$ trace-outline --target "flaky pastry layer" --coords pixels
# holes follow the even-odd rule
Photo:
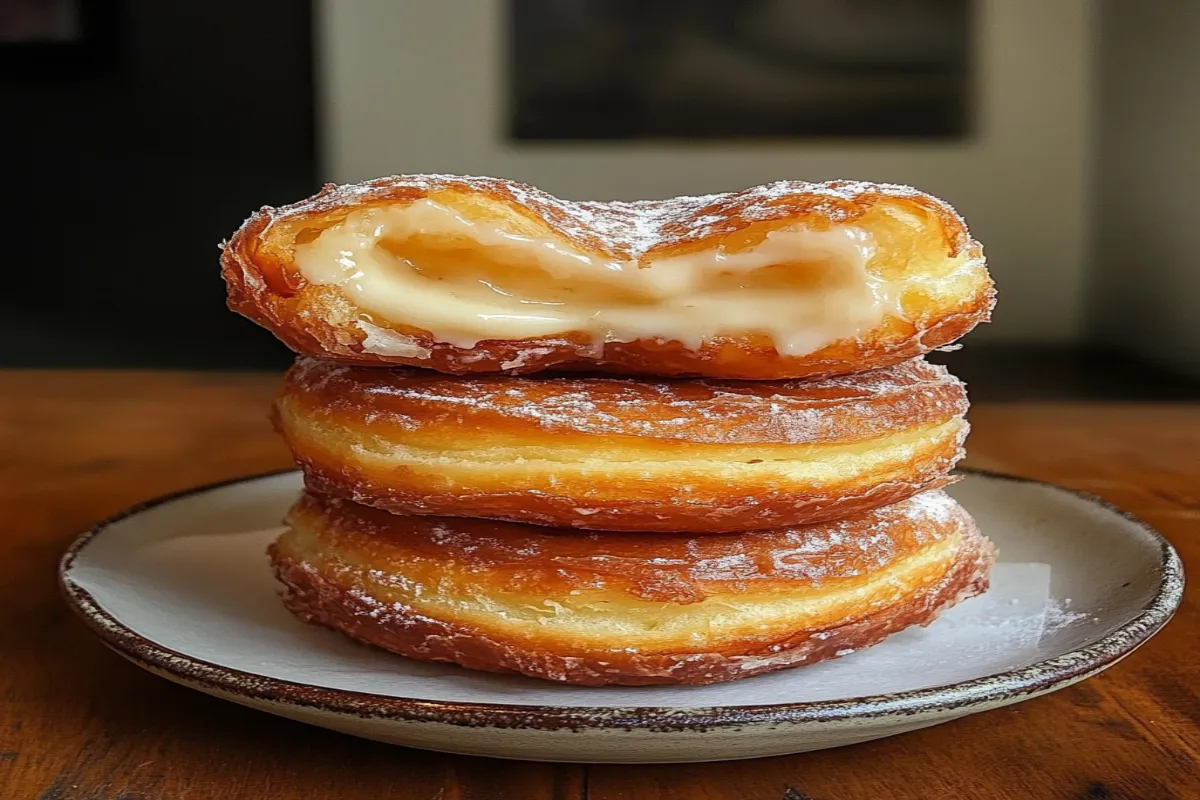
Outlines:
[[[840,181],[826,183],[780,182],[735,193],[634,203],[574,203],[504,179],[402,175],[349,186],[329,186],[315,197],[283,208],[265,208],[250,218],[223,249],[222,262],[231,308],[263,325],[299,353],[367,364],[407,364],[455,374],[490,372],[530,373],[552,368],[601,370],[615,373],[762,379],[839,375],[890,365],[952,342],[989,317],[994,293],[980,247],[948,204],[908,187]]]
[[[938,490],[838,522],[737,535],[701,537],[571,532],[480,520],[400,516],[338,500],[306,494],[288,515],[289,529],[269,550],[276,573],[285,586],[285,602],[296,615],[405,656],[580,684],[711,683],[817,661],[862,649],[911,624],[928,624],[944,608],[985,589],[994,552],[963,509]]]
[[[610,378],[448,377],[421,370],[377,370],[302,358],[289,372],[275,407],[275,421],[313,490],[402,513],[482,517],[582,529],[716,533],[752,530],[831,519],[892,502],[943,482],[960,456],[967,431],[965,387],[942,368],[917,360],[869,373],[833,379],[778,382],[639,380]]]

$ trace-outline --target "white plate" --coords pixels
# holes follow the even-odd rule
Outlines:
[[[443,751],[535,760],[632,762],[703,761],[776,755],[849,744],[913,730],[1044,694],[1098,673],[1132,651],[1165,624],[1180,602],[1184,575],[1176,552],[1151,528],[1093,498],[1041,483],[975,472],[951,489],[1000,549],[992,590],[949,611],[927,628],[908,629],[877,646],[832,661],[714,686],[577,688],[408,660],[296,621],[279,604],[263,550],[302,483],[292,472],[205,487],[144,504],[81,535],[61,562],[60,578],[68,602],[111,648],[155,674],[244,705],[371,739]]]

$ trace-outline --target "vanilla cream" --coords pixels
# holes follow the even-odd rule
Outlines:
[[[583,331],[597,344],[645,339],[677,340],[692,349],[719,335],[767,334],[784,355],[804,355],[841,338],[853,337],[878,324],[896,305],[895,286],[866,270],[875,248],[868,232],[848,224],[821,231],[799,228],[772,231],[754,247],[730,252],[720,246],[693,253],[658,259],[606,260],[579,251],[561,242],[510,233],[497,223],[477,223],[434,201],[422,200],[405,206],[369,208],[352,214],[311,241],[294,245],[295,264],[310,283],[336,286],[369,315],[429,331],[436,340],[469,349],[483,339],[514,340]],[[421,355],[416,342],[383,335],[389,331],[365,320],[368,352]]]

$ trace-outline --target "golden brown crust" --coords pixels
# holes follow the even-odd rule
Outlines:
[[[864,648],[911,624],[928,624],[943,608],[985,590],[994,552],[963,510],[938,491],[851,519],[807,528],[703,538],[567,533],[505,523],[398,516],[311,495],[301,500],[288,518],[293,529],[270,548],[288,607],[303,619],[326,625],[360,640],[416,659],[450,661],[473,669],[507,671],[578,684],[712,683],[820,660]],[[795,598],[783,615],[763,616],[762,610]],[[559,626],[529,610],[537,606],[567,621]]]
[[[711,533],[744,531],[832,519],[888,503],[945,483],[945,475],[961,456],[967,403],[963,385],[941,368],[917,360],[870,373],[825,380],[774,382],[685,381],[600,378],[447,377],[420,370],[379,370],[301,359],[289,372],[275,411],[276,424],[315,491],[402,513],[484,517],[582,529]]]
[[[264,326],[300,354],[370,365],[405,364],[456,374],[505,372],[522,375],[547,369],[585,369],[617,373],[751,379],[777,379],[839,375],[891,365],[952,342],[989,318],[995,297],[979,243],[972,240],[962,219],[944,202],[905,186],[839,181],[823,183],[780,182],[729,194],[636,203],[571,203],[525,185],[499,179],[417,175],[384,178],[357,185],[329,186],[313,198],[280,209],[265,207],[249,219],[225,245],[221,259],[230,308]],[[768,335],[753,333],[713,338],[694,350],[677,341],[651,339],[597,344],[581,333],[512,340],[485,340],[470,348],[457,347],[401,320],[386,320],[370,314],[372,324],[409,342],[402,355],[365,351],[366,332],[358,323],[365,313],[336,288],[308,284],[292,262],[292,243],[302,231],[327,228],[358,208],[409,203],[429,196],[451,197],[496,219],[516,220],[580,251],[601,257],[661,259],[715,246],[716,242],[748,232],[803,224],[818,230],[896,213],[921,220],[925,238],[921,245],[948,259],[965,258],[971,273],[953,300],[927,298],[919,291],[905,296],[903,318],[892,315],[856,338],[840,339],[805,355],[781,355]],[[910,247],[896,247],[895,263],[882,269],[903,270]]]
[[[830,379],[753,382],[707,379],[661,380],[571,375],[524,377],[502,375],[453,377],[422,370],[354,367],[317,359],[299,358],[287,372],[279,402],[331,425],[358,425],[376,432],[425,432],[440,439],[451,433],[514,437],[524,442],[537,438],[557,446],[576,436],[701,445],[826,445],[862,442],[963,416],[969,408],[964,384],[941,366],[917,359],[879,370]]]

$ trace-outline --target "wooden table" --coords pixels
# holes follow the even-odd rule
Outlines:
[[[1046,697],[906,735],[832,751],[752,761],[679,766],[553,765],[489,760],[416,751],[351,738],[229,704],[152,677],[106,650],[65,608],[55,586],[55,563],[71,538],[94,522],[135,502],[197,484],[286,466],[289,458],[264,419],[278,376],[115,372],[0,372],[0,797],[4,800],[138,800],[142,798],[371,798],[483,798],[616,800],[620,798],[748,798],[834,800],[877,798],[1159,799],[1200,797],[1200,595],[1194,583],[1174,621],[1145,647],[1103,675]],[[1200,405],[1013,405],[976,407],[970,464],[1059,482],[1106,497],[1156,526],[1176,545],[1192,574],[1200,574]]]

